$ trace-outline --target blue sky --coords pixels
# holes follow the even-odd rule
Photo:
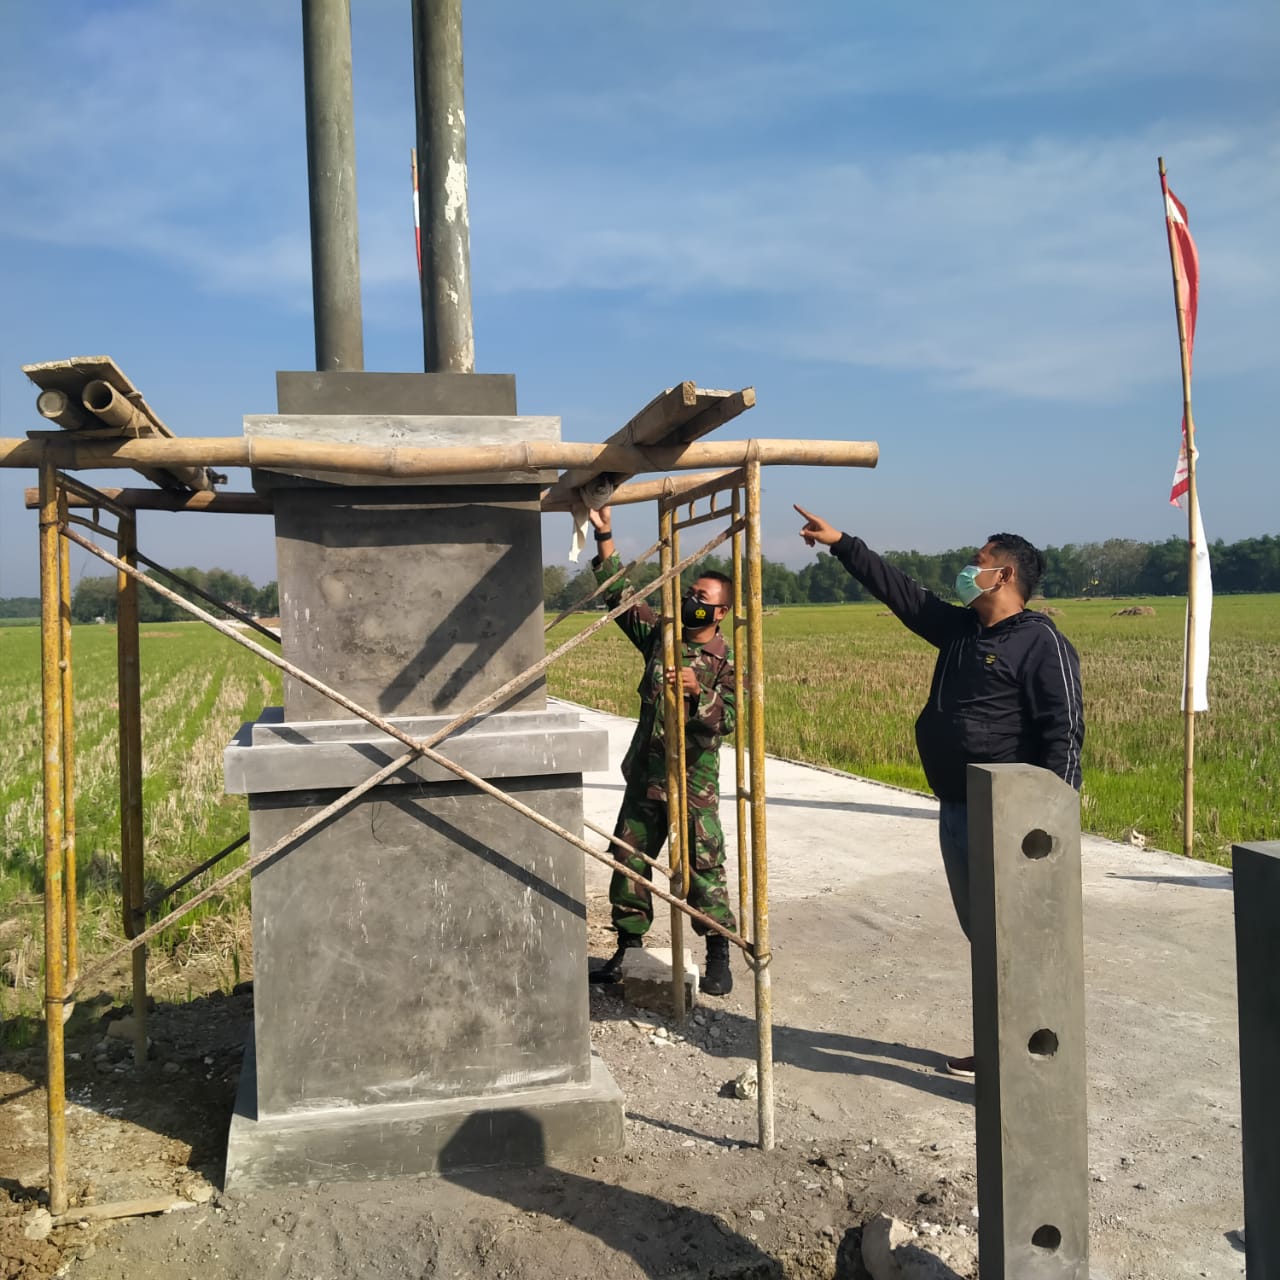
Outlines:
[[[882,548],[940,550],[1011,528],[1041,543],[1181,534],[1185,523],[1166,501],[1176,453],[1181,385],[1155,157],[1163,153],[1199,244],[1202,273],[1195,388],[1202,508],[1211,539],[1278,532],[1274,487],[1280,464],[1276,219],[1280,198],[1280,13],[1271,1],[884,5],[698,0],[627,5],[591,0],[466,0],[464,18],[477,368],[516,374],[521,412],[561,415],[565,440],[601,440],[661,388],[686,377],[711,387],[757,386],[759,405],[721,435],[879,440],[876,471],[766,471],[765,551],[796,566],[808,560],[788,504],[798,500]],[[299,4],[296,0],[65,0],[54,23],[37,0],[6,0],[0,27],[0,432],[12,438],[39,424],[21,363],[103,352],[113,355],[179,435],[240,435],[243,414],[274,410],[274,371],[313,365]],[[366,367],[420,369],[421,343],[407,181],[413,126],[408,3],[352,0]],[[267,518],[143,515],[143,548],[170,564],[224,565],[264,582],[276,574]],[[36,590],[35,521],[20,503],[33,472],[0,472],[0,597]],[[651,541],[651,512],[634,508],[617,520],[625,544]],[[544,560],[563,558],[568,517],[544,522]],[[77,550],[74,573],[100,571]]]

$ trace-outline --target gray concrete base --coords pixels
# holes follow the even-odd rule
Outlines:
[[[229,1133],[224,1188],[234,1194],[278,1186],[305,1186],[334,1181],[353,1182],[419,1175],[437,1176],[490,1167],[530,1166],[617,1152],[624,1146],[624,1098],[599,1056],[592,1054],[588,1081],[535,1088],[482,1097],[302,1111],[258,1118],[254,1044],[249,1042]]]

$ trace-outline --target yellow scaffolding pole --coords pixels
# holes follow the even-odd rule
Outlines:
[[[55,467],[48,461],[40,466],[40,495],[39,540],[41,605],[43,812],[45,877],[44,892],[45,936],[45,1003],[50,1211],[56,1216],[67,1208],[64,1035],[64,1003],[67,983],[64,938],[66,905],[64,879],[64,747],[62,626],[60,615],[61,585],[58,482]]]
[[[758,1082],[758,1121],[761,1149],[768,1150],[774,1146],[774,1122],[771,989],[765,799],[764,669],[762,607],[761,523],[760,514],[761,477],[759,460],[750,459],[746,468],[748,607],[747,611],[749,700],[751,827],[753,928]]]
[[[744,467],[682,490],[691,516],[676,524],[677,486],[665,486],[660,508],[662,573],[643,593],[663,592],[664,667],[679,672],[680,620],[678,529],[730,514],[730,527],[693,555],[691,563],[733,537],[735,692],[739,716],[735,755],[741,935],[734,933],[688,906],[688,801],[681,691],[675,683],[664,685],[664,713],[676,736],[667,733],[669,848],[673,895],[432,749],[434,745],[544,669],[630,606],[620,605],[423,742],[415,739],[252,642],[139,571],[134,512],[117,510],[117,558],[71,531],[66,494],[53,460],[66,452],[39,451],[39,470],[45,882],[45,1010],[47,1041],[50,1207],[55,1216],[66,1212],[67,1188],[63,1025],[74,989],[127,951],[132,953],[137,1062],[145,1060],[146,943],[152,936],[418,757],[424,756],[627,876],[645,883],[672,907],[673,1004],[677,1019],[684,1019],[683,915],[699,920],[746,951],[755,978],[760,1147],[774,1146],[771,979],[768,923],[764,756],[764,699],[760,509],[760,469],[763,461],[799,461],[827,465],[875,465],[875,447],[860,445],[806,453],[803,459],[770,455],[774,442],[748,442]],[[141,714],[137,605],[137,583],[144,583],[239,643],[293,674],[409,746],[402,756],[149,928],[144,921]],[[118,574],[118,676],[120,687],[121,834],[125,945],[79,976],[74,930],[74,848],[74,793],[69,773],[74,750],[70,656],[70,586],[67,540],[74,541],[115,566]],[[714,494],[732,490],[732,512],[716,512]],[[710,495],[712,512],[694,517],[692,503]],[[66,486],[81,495],[94,492],[67,477]],[[746,593],[742,586],[744,524],[746,536]],[[749,785],[743,787],[744,756],[749,756]],[[16,454],[0,459],[0,465],[21,465]],[[748,892],[751,899],[750,934],[746,926]],[[750,876],[745,855],[749,825]]]

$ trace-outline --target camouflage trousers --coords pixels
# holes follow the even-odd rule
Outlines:
[[[688,904],[727,928],[736,931],[736,920],[730,904],[725,877],[725,842],[717,805],[689,807],[689,845],[692,850]],[[668,837],[668,809],[665,801],[648,798],[643,786],[628,786],[615,827],[615,836],[652,858],[657,857]],[[610,886],[613,925],[619,934],[644,935],[653,921],[653,900],[647,888],[615,871]],[[654,870],[637,857],[622,858],[622,851],[614,847],[610,852],[651,881]],[[703,936],[709,931],[702,922],[693,920],[693,929]]]

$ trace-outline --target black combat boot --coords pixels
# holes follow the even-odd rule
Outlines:
[[[624,957],[628,950],[643,947],[643,936],[634,934],[619,933],[617,947],[612,957],[599,968],[589,972],[589,983],[615,983],[621,980]]]
[[[733,980],[730,967],[728,939],[719,934],[708,934],[706,950],[706,966],[701,988],[705,994],[719,996],[726,995],[732,990]]]

